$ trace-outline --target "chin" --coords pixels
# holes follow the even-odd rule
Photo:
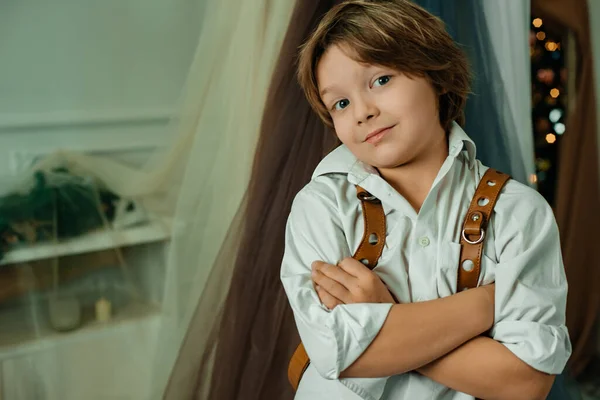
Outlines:
[[[403,162],[400,161],[396,163],[389,163],[378,165],[375,167],[378,169],[385,169],[389,170],[391,169],[398,168],[406,164],[407,163]]]
[[[399,167],[405,164],[407,160],[405,160],[397,158],[395,159],[375,159],[369,164],[372,166],[379,169],[390,169]]]
[[[372,157],[370,165],[377,168],[385,168],[387,169],[399,167],[405,164],[409,161],[409,157],[404,157],[396,151],[391,154],[380,154],[376,157]]]

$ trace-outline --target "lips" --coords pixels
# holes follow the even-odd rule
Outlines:
[[[374,143],[375,143],[382,139],[385,135],[393,126],[389,126],[384,128],[378,129],[368,134],[366,138],[365,137],[365,142]]]

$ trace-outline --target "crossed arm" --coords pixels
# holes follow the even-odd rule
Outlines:
[[[338,212],[336,199],[329,196],[326,187],[300,192],[294,203],[286,229],[286,248],[282,262],[281,279],[294,313],[298,329],[313,364],[319,374],[327,379],[343,377],[385,377],[410,371],[416,371],[450,388],[484,399],[545,399],[556,374],[562,371],[571,352],[565,321],[567,284],[562,263],[558,230],[551,210],[539,195],[519,190],[504,194],[505,212],[495,214],[496,236],[494,242],[498,259],[495,269],[495,286],[472,289],[449,297],[420,303],[396,304],[377,275],[349,257],[351,253]],[[333,263],[343,259],[339,266],[317,262],[312,277],[310,265],[315,259]],[[334,311],[327,312],[319,304],[319,300]],[[491,329],[493,339],[482,335]],[[313,282],[319,285],[317,292],[313,291]]]
[[[553,383],[554,376],[536,370],[522,361],[503,345],[488,337],[481,335],[492,327],[494,320],[494,284],[444,298],[420,303],[393,305],[381,330],[367,349],[355,362],[342,372],[341,377],[380,377],[416,371],[450,388],[484,399],[545,399]],[[394,303],[392,296],[376,274],[354,259],[346,258],[337,266],[319,262],[314,262],[312,277],[319,298],[327,308],[332,309],[341,304],[370,303]]]

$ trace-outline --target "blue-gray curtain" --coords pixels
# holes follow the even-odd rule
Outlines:
[[[486,165],[510,174],[513,178],[527,184],[527,175],[524,162],[519,154],[510,154],[506,133],[508,129],[516,129],[506,125],[502,116],[507,111],[508,98],[501,79],[499,66],[493,51],[493,44],[487,28],[481,0],[415,0],[413,1],[439,17],[444,21],[448,30],[455,40],[463,47],[469,58],[474,76],[472,84],[472,92],[467,101],[465,114],[466,118],[465,130],[477,145],[477,156]]]

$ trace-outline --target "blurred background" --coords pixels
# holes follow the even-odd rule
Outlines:
[[[286,376],[287,361],[299,339],[279,279],[285,220],[295,194],[309,180],[313,168],[336,142],[310,109],[294,79],[295,52],[323,14],[339,0],[133,0],[77,1],[3,0],[0,11],[0,400],[162,399],[292,399]],[[481,161],[540,191],[556,212],[569,288],[567,320],[574,351],[568,367],[551,392],[551,399],[600,399],[600,256],[597,245],[600,222],[600,127],[596,118],[600,88],[600,0],[413,0],[441,18],[469,56],[475,77],[466,112],[466,132],[475,140]]]

